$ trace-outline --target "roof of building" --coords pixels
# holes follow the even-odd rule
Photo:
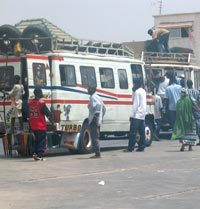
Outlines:
[[[186,15],[200,15],[200,12],[191,12],[189,13],[179,13],[165,14],[153,15],[153,17],[157,17],[168,16],[173,16]]]
[[[36,24],[43,25],[49,31],[52,36],[53,37],[57,39],[57,40],[61,42],[63,41],[67,42],[69,41],[76,40],[78,39],[74,37],[64,31],[44,18],[40,18],[36,19],[33,19],[21,20],[19,23],[15,24],[15,27],[19,29],[21,31],[23,31],[27,26]]]

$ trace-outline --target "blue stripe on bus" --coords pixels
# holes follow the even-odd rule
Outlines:
[[[87,92],[80,90],[66,87],[58,86],[42,86],[41,89],[48,90],[58,90],[67,91],[71,92],[84,94],[88,95],[88,92]],[[117,98],[109,96],[106,96],[98,93],[98,95],[104,98],[115,100],[119,100]],[[36,86],[29,86],[30,89],[35,89]]]

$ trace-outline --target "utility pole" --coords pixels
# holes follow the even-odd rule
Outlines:
[[[163,4],[162,0],[160,0],[158,1],[159,5],[159,15],[161,15],[162,11],[162,6],[163,6],[162,2]]]

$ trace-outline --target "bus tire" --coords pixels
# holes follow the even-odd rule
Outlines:
[[[0,51],[4,53],[13,52],[14,54],[14,47],[15,45],[19,40],[16,39],[18,38],[21,38],[21,34],[20,30],[19,30],[15,27],[11,25],[6,25],[8,24],[0,26]],[[3,39],[7,39],[11,42],[10,43],[7,47],[6,45],[7,44],[5,44]],[[12,38],[15,38],[16,40],[12,40]]]
[[[88,122],[84,122],[82,126],[82,127],[79,140],[79,144],[78,149],[79,153],[84,154],[88,154],[93,152],[92,142],[91,137],[90,130]]]
[[[23,39],[24,37],[23,45],[26,50],[30,52],[37,52],[39,53],[41,51],[50,51],[51,49],[51,34],[49,30],[42,25],[37,24],[35,25],[30,25],[25,28],[22,34]],[[34,44],[33,40],[36,39],[36,43]]]
[[[151,145],[153,138],[153,126],[150,120],[146,120],[145,123],[145,139],[146,145],[147,147],[151,146]]]

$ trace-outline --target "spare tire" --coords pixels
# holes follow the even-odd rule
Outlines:
[[[27,51],[32,52],[36,52],[47,51],[51,50],[51,34],[50,32],[45,26],[41,25],[28,25],[24,30],[22,34],[23,39],[24,37],[23,44],[24,47]]]
[[[6,53],[10,52],[14,52],[14,48],[15,44],[19,41],[18,38],[21,38],[21,34],[20,30],[19,30],[15,27],[11,25],[4,25],[0,26],[0,52]],[[5,40],[8,40],[7,45],[5,44]]]

